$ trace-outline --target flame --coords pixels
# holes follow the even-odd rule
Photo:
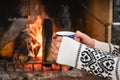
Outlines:
[[[31,49],[30,55],[33,57],[35,57],[36,54],[38,58],[39,57],[41,61],[42,59],[42,54],[43,46],[41,45],[43,45],[42,41],[43,43],[42,30],[42,18],[39,16],[37,16],[36,21],[35,19],[34,23],[31,23],[27,25],[30,31],[31,43],[30,41]],[[40,48],[38,49],[37,50],[37,54],[35,51],[36,48]],[[29,17],[30,19],[30,16]]]
[[[43,26],[42,28],[43,20],[47,17],[48,17],[46,13],[45,13],[43,8],[45,7],[42,7],[38,4],[37,3],[34,7],[35,10],[33,10],[37,13],[38,13],[38,14],[33,15],[35,14],[32,14],[28,15],[28,19],[32,22],[28,24],[27,23],[27,27],[29,30],[30,40],[28,48],[30,49],[29,56],[34,57],[36,58],[37,56],[37,61],[33,61],[33,63],[36,62],[42,62],[42,57],[43,59],[42,55],[43,57],[43,44],[44,46],[43,41],[43,36],[44,38],[43,33]],[[46,69],[48,69],[48,67],[46,67],[41,64],[35,64],[34,67],[36,69],[41,69],[42,67]],[[59,30],[59,29],[53,21],[53,35],[55,35],[55,32]],[[62,65],[57,64],[59,65],[52,64],[52,68],[55,69],[57,68],[58,70],[61,66]],[[34,66],[31,64],[25,64],[24,68],[31,68]],[[62,67],[63,70],[67,71],[67,67],[66,66],[62,66]],[[40,16],[39,14],[38,12],[39,12],[40,7],[42,8],[41,11]],[[19,69],[20,68],[24,67],[22,65],[18,65]]]

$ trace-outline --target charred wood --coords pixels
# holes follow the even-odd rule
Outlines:
[[[16,39],[18,36],[26,26],[26,24],[30,21],[27,19],[23,18],[19,18],[17,19],[11,24],[10,28],[6,31],[1,40],[0,45],[0,56],[3,57],[10,58],[12,55],[12,53],[14,49],[16,41]]]
[[[44,41],[43,39],[44,43],[44,49],[43,47],[44,51],[43,56],[43,61],[45,61],[46,62],[48,57],[52,57],[51,58],[53,57],[49,55],[52,55],[50,53],[50,49],[49,51],[50,47],[50,46],[52,38],[53,30],[52,32],[52,27],[53,25],[51,19],[45,19],[43,25],[43,31],[44,35],[43,33],[44,37]],[[47,66],[47,65],[46,64],[46,66]],[[48,66],[49,66],[49,65],[48,64]]]

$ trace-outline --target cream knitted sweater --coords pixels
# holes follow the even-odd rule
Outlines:
[[[57,59],[57,63],[66,65],[74,67],[78,69],[81,69],[87,71],[89,73],[103,77],[106,77],[113,80],[120,80],[120,53],[119,55],[120,51],[120,47],[116,45],[114,45],[110,43],[106,43],[95,40],[95,47],[93,48],[90,47],[74,40],[66,37],[63,37],[60,47]]]

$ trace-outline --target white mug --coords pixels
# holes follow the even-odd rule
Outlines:
[[[56,36],[60,36],[67,37],[74,39],[74,37],[75,33],[71,31],[58,31],[57,33],[56,31]]]

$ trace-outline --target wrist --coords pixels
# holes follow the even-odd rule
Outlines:
[[[104,42],[100,41],[94,39],[94,48],[96,48],[100,50],[102,50],[106,52],[109,52],[110,51],[109,46],[109,44]]]
[[[91,43],[92,41],[91,46],[92,47],[94,48],[95,46],[95,39],[92,39]]]

